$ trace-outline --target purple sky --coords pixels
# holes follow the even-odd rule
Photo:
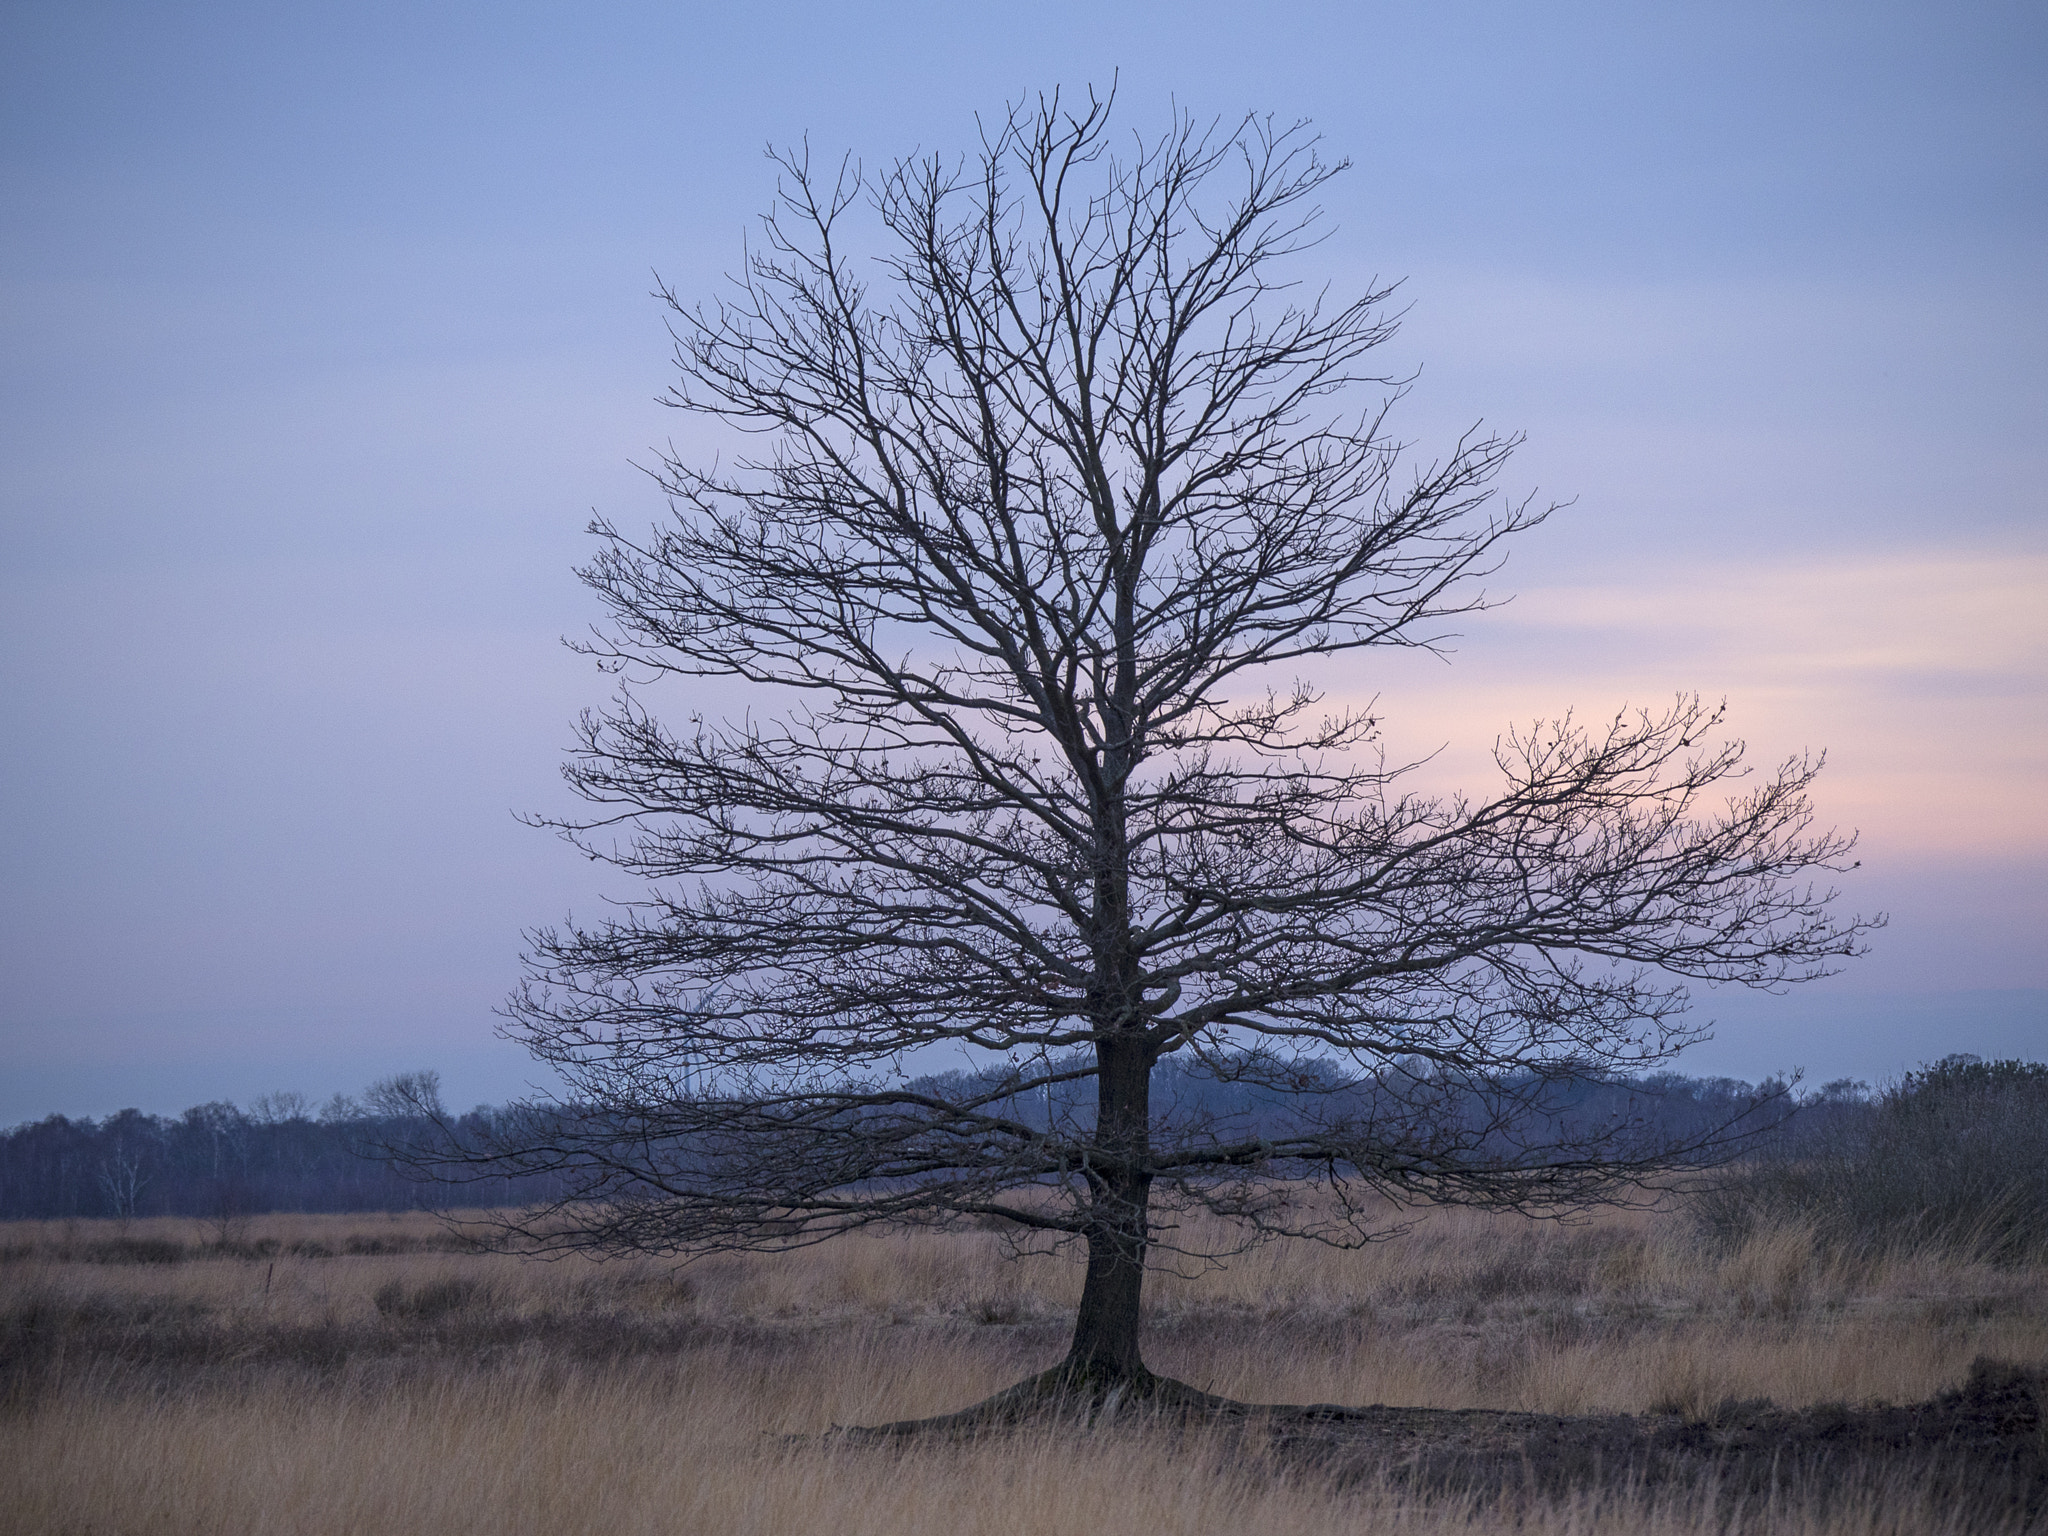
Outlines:
[[[511,814],[562,805],[554,770],[573,715],[604,683],[555,643],[597,615],[571,574],[593,507],[630,526],[660,509],[630,462],[684,425],[651,403],[669,377],[649,268],[688,294],[711,293],[773,186],[761,147],[802,137],[875,160],[968,143],[975,118],[1032,89],[1120,78],[1125,125],[1155,127],[1169,108],[1307,116],[1354,166],[1328,199],[1338,230],[1317,258],[1337,286],[1406,277],[1397,365],[1425,368],[1403,427],[1427,448],[1478,418],[1529,434],[1509,483],[1577,503],[1520,547],[1501,583],[1520,600],[1473,625],[1453,663],[1374,664],[1332,686],[1382,698],[1390,736],[1475,784],[1494,734],[1516,720],[1708,692],[1763,759],[1825,746],[1824,814],[1865,833],[1849,904],[1894,914],[1868,961],[1798,996],[1701,998],[1722,1027],[1681,1069],[1877,1078],[1950,1051],[2048,1056],[2048,14],[2037,4],[1367,5],[713,6],[118,5],[32,0],[0,16],[0,625],[0,875],[0,1122],[299,1089],[321,1096],[399,1069],[439,1068],[458,1103],[509,1096],[533,1074],[492,1032],[492,1008],[516,978],[520,930],[595,900],[603,875]]]

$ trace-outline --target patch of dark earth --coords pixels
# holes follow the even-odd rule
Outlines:
[[[2048,1371],[1979,1358],[1962,1386],[1922,1402],[1778,1408],[1766,1400],[1728,1401],[1703,1416],[1670,1414],[1562,1416],[1490,1410],[1236,1404],[1190,1392],[1187,1401],[1131,1404],[1095,1401],[1081,1414],[1052,1405],[1038,1413],[1012,1413],[975,1420],[968,1415],[840,1433],[857,1440],[995,1435],[1063,1416],[1096,1428],[1135,1423],[1154,1430],[1223,1432],[1238,1439],[1245,1461],[1341,1486],[1373,1483],[1425,1494],[1556,1497],[1583,1491],[1625,1489],[1647,1496],[1710,1488],[1719,1500],[1767,1501],[1785,1493],[1807,1499],[1876,1486],[1905,1486],[1987,1528],[2048,1531]]]

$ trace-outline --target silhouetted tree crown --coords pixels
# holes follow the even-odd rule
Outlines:
[[[1476,797],[1419,794],[1381,754],[1369,709],[1326,706],[1322,685],[1368,693],[1375,650],[1432,646],[1487,598],[1475,584],[1544,512],[1495,489],[1513,441],[1477,431],[1423,462],[1388,434],[1387,288],[1343,298],[1297,283],[1301,257],[1326,234],[1316,198],[1338,171],[1306,130],[1259,117],[1124,142],[1097,98],[1011,112],[965,160],[908,159],[874,175],[782,154],[780,198],[731,293],[699,307],[666,290],[680,376],[669,403],[742,434],[730,461],[668,453],[655,468],[672,515],[643,536],[599,521],[602,550],[585,572],[611,623],[583,648],[620,677],[611,707],[585,717],[567,778],[595,809],[559,830],[640,884],[610,916],[532,935],[533,976],[510,1004],[511,1029],[569,1085],[450,1159],[568,1176],[574,1194],[526,1224],[547,1243],[658,1250],[792,1246],[867,1223],[969,1214],[1084,1243],[1089,1269],[1064,1382],[1147,1382],[1137,1338],[1147,1252],[1186,1246],[1169,1213],[1204,1206],[1244,1231],[1360,1242],[1383,1228],[1381,1196],[1553,1207],[1595,1199],[1718,1145],[1726,1119],[1675,1138],[1626,1113],[1573,1114],[1574,1085],[1661,1062],[1690,1040],[1688,981],[1771,987],[1819,976],[1857,949],[1862,922],[1832,919],[1821,874],[1843,867],[1849,840],[1811,829],[1812,760],[1752,775],[1701,703],[1511,730],[1496,747],[1500,783]],[[1164,1068],[1256,1086],[1285,1110],[1246,1119],[1193,1092],[1153,1093]],[[735,720],[692,713],[698,677],[752,684],[756,703]]]

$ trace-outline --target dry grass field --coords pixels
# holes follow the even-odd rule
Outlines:
[[[1067,1258],[1012,1258],[992,1233],[915,1231],[854,1237],[795,1255],[665,1263],[526,1260],[465,1250],[428,1216],[261,1217],[230,1231],[188,1220],[0,1225],[0,1530],[43,1533],[607,1533],[1195,1533],[1901,1533],[2034,1529],[2026,1510],[1970,1511],[1910,1470],[1872,1462],[1854,1481],[1644,1485],[1623,1468],[1549,1488],[1424,1489],[1369,1465],[1306,1460],[1252,1426],[1194,1431],[1136,1418],[1025,1429],[968,1442],[858,1443],[827,1430],[956,1409],[1058,1358],[1079,1276]],[[1153,1368],[1237,1399],[1503,1410],[1552,1415],[1650,1414],[1705,1425],[1736,1404],[1910,1403],[1958,1387],[1980,1356],[2038,1368],[2048,1361],[2048,1273],[1904,1252],[1853,1261],[1827,1255],[1803,1230],[1764,1231],[1731,1252],[1708,1247],[1680,1214],[1615,1213],[1575,1226],[1443,1211],[1403,1238],[1353,1253],[1275,1244],[1212,1271],[1153,1279],[1147,1357]]]

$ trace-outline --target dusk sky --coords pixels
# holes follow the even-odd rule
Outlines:
[[[558,644],[599,615],[575,576],[593,509],[630,528],[663,511],[637,463],[695,428],[654,402],[672,378],[653,272],[687,296],[713,296],[774,189],[770,142],[878,161],[972,144],[977,120],[1040,90],[1117,83],[1121,126],[1154,133],[1172,111],[1307,119],[1351,165],[1326,198],[1335,230],[1311,263],[1339,292],[1397,277],[1406,317],[1390,366],[1422,373],[1395,424],[1428,455],[1475,421],[1528,434],[1506,484],[1573,505],[1522,542],[1494,586],[1516,602],[1470,623],[1451,660],[1366,658],[1336,689],[1379,699],[1390,743],[1479,790],[1495,735],[1533,717],[1722,696],[1758,764],[1824,747],[1823,819],[1863,833],[1844,908],[1891,914],[1864,961],[1792,996],[1698,994],[1718,1036],[1675,1063],[1691,1072],[1879,1079],[1951,1052],[2048,1058],[2048,7],[2016,3],[1051,5],[123,5],[15,0],[0,15],[0,435],[0,786],[0,1122],[302,1090],[318,1098],[402,1069],[439,1069],[456,1106],[511,1097],[537,1076],[492,1015],[519,974],[520,931],[627,890],[514,813],[567,808],[556,772],[577,709],[604,701],[608,682]]]

